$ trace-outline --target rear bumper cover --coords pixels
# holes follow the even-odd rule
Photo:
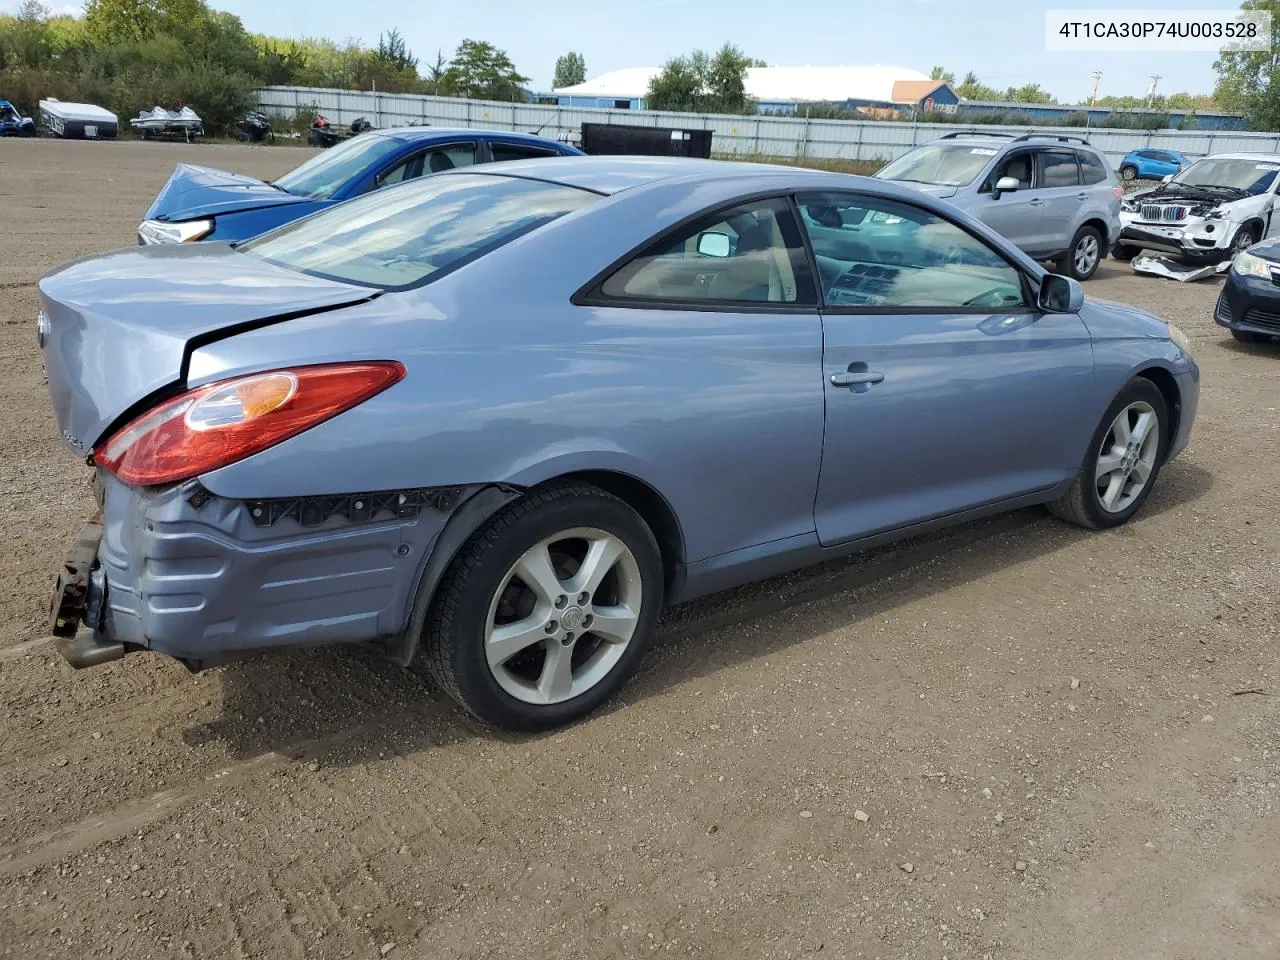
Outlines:
[[[129,650],[152,650],[183,660],[193,670],[266,649],[373,640],[394,635],[406,627],[421,569],[451,510],[468,497],[473,488],[452,488],[440,497],[395,493],[252,504],[215,497],[194,481],[166,488],[136,489],[106,476],[97,558],[85,572],[89,584],[78,607],[81,649],[116,643]],[[63,619],[70,620],[71,609],[63,606]]]

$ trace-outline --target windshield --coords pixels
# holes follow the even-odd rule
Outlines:
[[[377,191],[288,225],[239,246],[239,250],[289,268],[322,277],[388,289],[401,289],[427,280],[440,271],[461,266],[550,221],[599,199],[599,194],[551,183],[501,176],[445,173]]]
[[[402,145],[397,139],[374,134],[365,134],[350,139],[315,156],[275,182],[275,186],[294,194],[319,199],[327,199],[353,179],[398,151]]]
[[[957,187],[971,184],[998,152],[996,148],[957,143],[923,145],[892,161],[875,174],[877,178]]]
[[[1270,188],[1280,168],[1280,161],[1267,161],[1250,159],[1205,158],[1196,162],[1173,178],[1173,183],[1189,186],[1233,188],[1254,195],[1261,194]]]

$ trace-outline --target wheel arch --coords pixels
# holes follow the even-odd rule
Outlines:
[[[1098,233],[1100,238],[1102,249],[1100,252],[1100,260],[1108,245],[1110,240],[1108,224],[1101,218],[1095,215],[1087,218],[1079,225],[1082,227],[1093,227]]]
[[[484,524],[501,510],[534,490],[571,483],[586,483],[618,498],[635,510],[654,535],[663,564],[665,595],[670,596],[676,592],[685,570],[685,543],[678,517],[665,496],[649,483],[629,473],[614,469],[578,469],[555,474],[530,485],[495,484],[485,487],[460,505],[433,543],[417,582],[405,629],[385,640],[387,655],[407,667],[416,653],[429,609],[445,573],[455,558]]]
[[[1166,430],[1165,447],[1166,456],[1173,438],[1177,437],[1181,425],[1182,409],[1181,391],[1173,374],[1163,366],[1151,365],[1135,372],[1134,378],[1142,378],[1151,382],[1160,392],[1168,408],[1170,415],[1170,422]]]

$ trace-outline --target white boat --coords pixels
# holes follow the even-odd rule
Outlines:
[[[185,106],[179,111],[170,111],[158,105],[148,111],[141,111],[139,116],[131,119],[130,124],[136,130],[142,132],[144,138],[159,133],[182,133],[188,141],[194,136],[204,135],[203,123],[200,117],[189,107]]]
[[[108,139],[117,137],[118,120],[115,114],[97,105],[61,101],[55,98],[39,100],[41,123],[50,133],[63,138]]]

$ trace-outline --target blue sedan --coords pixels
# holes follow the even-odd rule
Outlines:
[[[478,718],[512,729],[540,729],[573,720],[605,702],[639,664],[664,606],[977,517],[1037,503],[1087,529],[1118,527],[1143,507],[1163,466],[1186,446],[1198,406],[1199,372],[1179,329],[1139,309],[1084,299],[1078,282],[1049,273],[996,233],[950,205],[890,182],[808,170],[685,159],[583,157],[456,170],[361,197],[242,244],[143,247],[74,262],[42,278],[39,331],[55,414],[65,443],[92,464],[100,509],[69,550],[53,596],[51,629],[68,661],[82,667],[147,649],[178,658],[194,670],[257,651],[330,643],[373,642],[402,665],[420,656],[443,687]]]
[[[412,127],[375,131],[356,136],[311,159],[274,182],[191,164],[179,164],[145,215],[138,229],[139,245],[208,241],[242,241],[315,212],[328,206],[388,186],[428,174],[483,163],[582,154],[576,147],[539,137],[520,133],[459,128]]]
[[[1144,148],[1131,150],[1123,159],[1119,168],[1122,179],[1126,181],[1132,181],[1136,179],[1151,180],[1160,180],[1167,176],[1174,176],[1194,162],[1180,152],[1166,149]]]

